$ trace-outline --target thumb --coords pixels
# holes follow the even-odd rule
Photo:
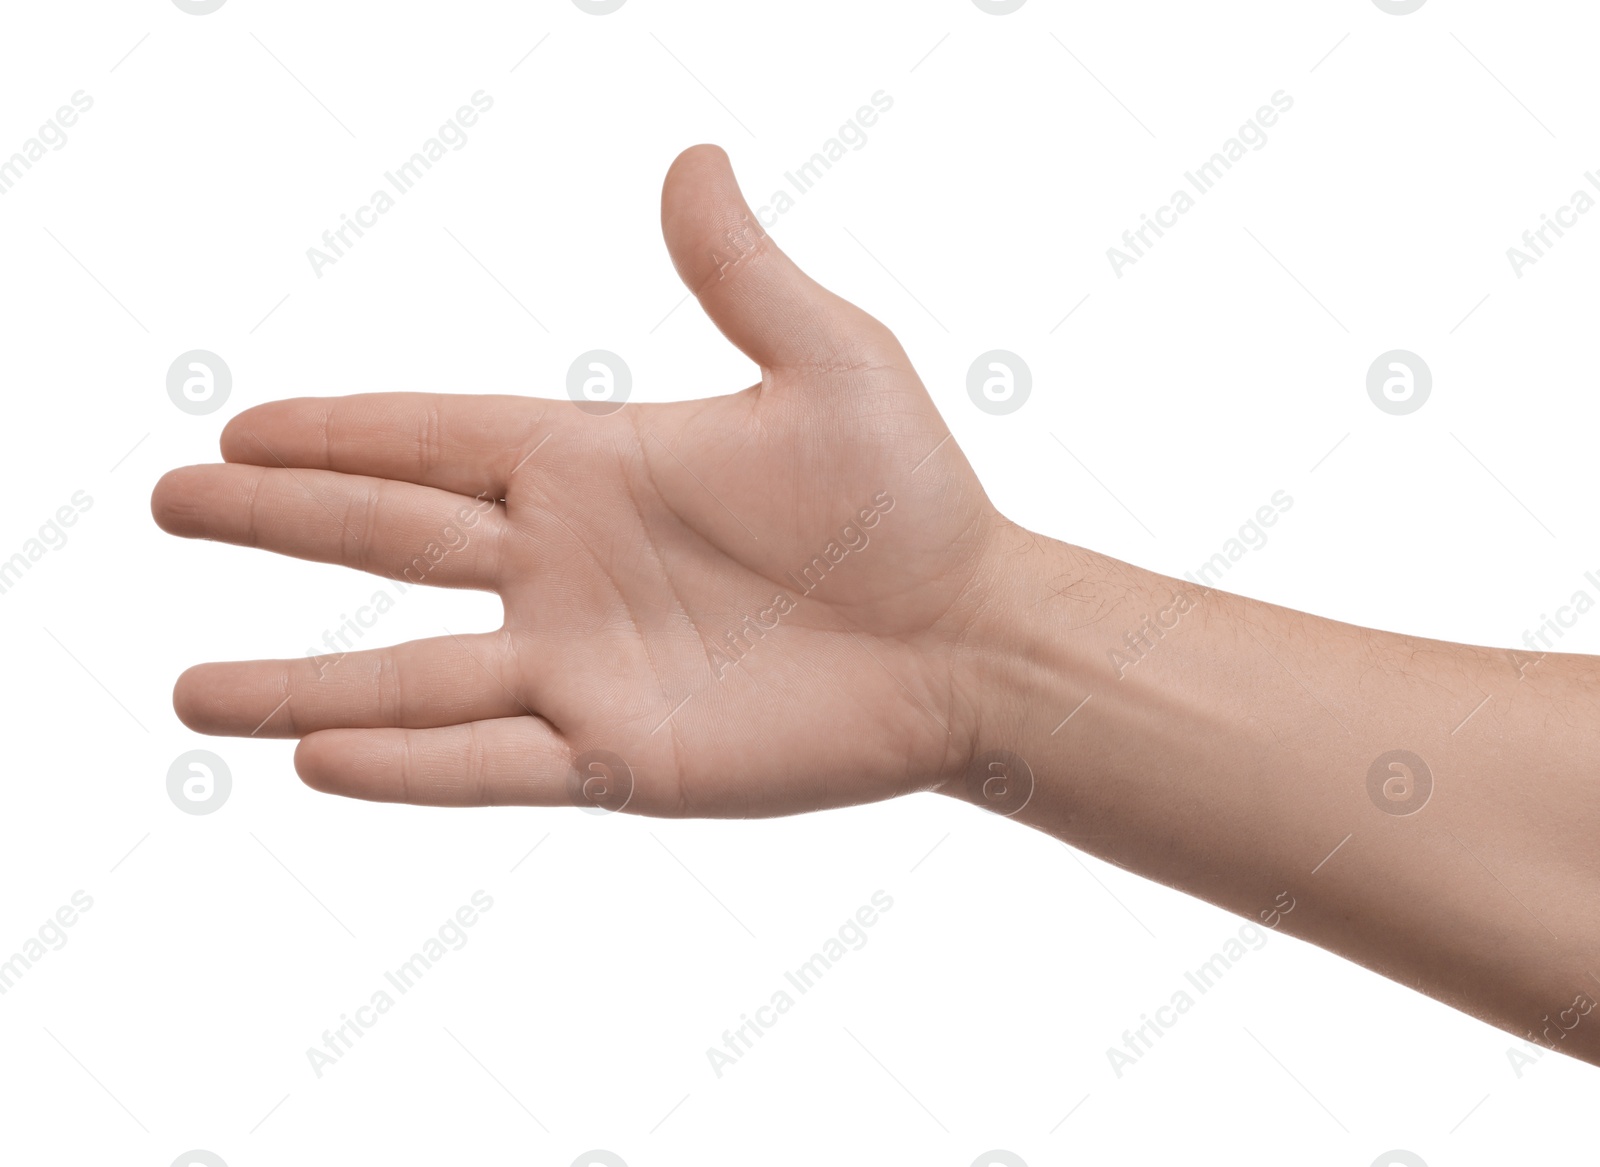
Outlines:
[[[662,196],[662,225],[667,247],[680,277],[715,324],[731,342],[764,369],[850,368],[868,364],[909,364],[897,341],[883,324],[812,280],[778,247],[741,195],[726,152],[714,145],[696,145],[679,154],[666,176]]]

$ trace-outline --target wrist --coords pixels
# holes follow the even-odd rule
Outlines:
[[[961,687],[969,717],[960,767],[947,775],[938,792],[1023,821],[1070,812],[1062,788],[1071,752],[1061,748],[1072,736],[1063,736],[1108,675],[1103,640],[1108,616],[1123,603],[1139,569],[1032,532],[1002,519],[975,578],[976,614],[961,638]]]
[[[1245,704],[1222,694],[1229,687],[1217,674],[1215,654],[1233,639],[1236,598],[1004,524],[985,560],[983,619],[971,634],[972,729],[965,754],[967,766],[942,784],[941,792],[1069,840],[1123,831],[1130,798],[1148,798],[1151,780],[1176,742],[1234,736],[1218,722],[1225,708],[1236,723],[1248,711]]]

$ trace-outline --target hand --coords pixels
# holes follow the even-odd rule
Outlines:
[[[153,511],[163,527],[430,583],[491,589],[503,596],[504,627],[341,658],[198,666],[180,677],[174,701],[185,724],[205,732],[299,736],[296,767],[313,788],[360,797],[439,804],[587,804],[661,815],[769,815],[833,807],[929,788],[967,799],[1254,921],[1277,911],[1282,928],[1524,1036],[1600,1064],[1600,1025],[1586,1023],[1600,942],[1595,913],[1595,659],[1542,653],[1531,683],[1501,652],[1362,629],[1167,578],[1021,531],[992,509],[894,338],[879,323],[810,282],[758,229],[719,150],[698,146],[673,165],[662,200],[665,236],[680,274],[724,333],[762,368],[761,383],[731,396],[590,415],[569,400],[396,395],[276,403],[241,414],[223,432],[224,465],[175,470],[156,487]],[[1435,774],[1417,806],[1390,806],[1371,775],[1399,747]],[[1003,782],[984,782],[998,753]]]
[[[812,282],[766,235],[739,194],[725,154],[705,145],[680,155],[664,182],[662,225],[677,272],[724,334],[761,368],[761,382],[734,394],[675,404],[631,404],[600,417],[570,402],[499,396],[383,394],[276,402],[239,414],[222,434],[223,464],[176,469],[157,484],[152,509],[161,528],[437,585],[491,589],[503,598],[504,625],[494,633],[443,637],[342,657],[199,665],[179,678],[173,701],[183,723],[203,733],[239,735],[259,734],[300,738],[295,767],[312,788],[362,798],[443,805],[596,803],[659,816],[753,816],[791,813],[880,799],[961,778],[975,748],[984,667],[971,632],[986,612],[996,539],[1016,531],[993,509],[894,336],[876,320]],[[620,757],[632,778],[589,763],[591,750]],[[576,759],[584,763],[582,792],[570,781]]]

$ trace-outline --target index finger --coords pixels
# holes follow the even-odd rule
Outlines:
[[[510,476],[555,429],[557,403],[506,395],[382,393],[328,398],[297,398],[264,404],[245,411],[227,423],[220,441],[225,461],[272,467],[321,469],[427,485],[473,497],[503,498]]]

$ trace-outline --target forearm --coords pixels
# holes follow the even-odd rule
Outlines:
[[[1600,998],[1600,769],[1600,661],[1568,655],[1528,656],[1366,630],[1174,580],[1060,544],[1021,536],[1005,553],[1011,582],[991,619],[1006,650],[996,658],[996,689],[1010,698],[983,706],[978,751],[1011,750],[1033,771],[1031,792],[1013,775],[983,791],[983,776],[945,786],[1113,863],[1313,942],[1520,1035],[1600,1063],[1600,1011],[1581,1019]]]

